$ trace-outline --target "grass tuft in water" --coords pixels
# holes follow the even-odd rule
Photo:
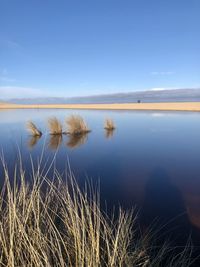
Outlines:
[[[42,136],[42,133],[32,121],[28,121],[26,125],[27,130],[29,131],[32,136],[37,137],[35,136],[40,137]]]
[[[62,125],[60,121],[55,117],[51,117],[53,118],[49,118],[48,121],[48,125],[50,132],[51,135],[61,135],[63,134]]]
[[[67,133],[68,133],[72,135],[77,135],[89,133],[91,131],[88,127],[86,123],[82,117],[78,115],[71,115],[70,117],[66,119],[67,127]]]
[[[108,131],[112,131],[115,130],[116,127],[113,120],[111,119],[106,119],[104,127],[104,129]]]

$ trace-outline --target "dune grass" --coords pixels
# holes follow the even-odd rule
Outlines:
[[[51,117],[53,118],[49,118],[48,121],[48,125],[50,132],[51,135],[62,135],[64,132],[63,131],[61,122],[55,117]]]
[[[4,184],[0,191],[0,266],[6,266],[10,267],[21,266],[47,267],[52,266],[65,267],[69,266],[72,267],[104,267],[161,266],[162,259],[165,255],[167,251],[165,247],[161,248],[156,256],[152,260],[150,257],[149,237],[146,235],[140,238],[136,237],[136,217],[131,211],[126,212],[119,208],[117,215],[110,218],[101,210],[99,189],[89,184],[85,186],[84,190],[80,189],[71,171],[66,177],[61,176],[55,168],[52,176],[41,166],[41,162],[36,166],[32,166],[32,173],[27,174],[24,170],[20,161],[19,167],[14,170],[12,175],[8,170],[5,161],[2,161],[4,173]],[[189,266],[189,262],[184,254],[171,258],[165,266]]]
[[[112,131],[116,129],[114,128],[116,128],[113,120],[111,119],[106,119],[104,127],[104,129],[108,131]]]
[[[90,130],[87,125],[83,118],[81,116],[77,115],[71,115],[70,117],[66,119],[67,127],[67,133],[71,134],[72,135],[76,135],[85,134],[90,132]]]
[[[42,133],[32,121],[28,121],[26,125],[27,130],[29,131],[32,136],[37,137],[41,137],[42,135]]]

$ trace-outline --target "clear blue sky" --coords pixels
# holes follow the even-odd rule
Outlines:
[[[0,98],[4,97],[48,96],[46,95],[69,96],[86,95],[103,93],[124,92],[156,88],[177,88],[200,87],[200,0],[84,0],[50,0],[46,1],[38,0],[0,0]]]

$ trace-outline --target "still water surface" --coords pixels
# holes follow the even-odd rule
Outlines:
[[[42,147],[45,151],[44,159],[53,158],[56,151],[56,165],[60,172],[64,172],[69,160],[71,168],[80,184],[88,177],[94,181],[100,181],[101,198],[102,202],[106,202],[108,208],[120,204],[126,209],[137,206],[140,214],[141,225],[145,227],[160,222],[171,228],[182,237],[186,234],[191,234],[195,244],[199,244],[200,240],[200,113],[174,112],[99,111],[49,110],[9,110],[0,112],[0,146],[11,170],[20,148],[25,168],[29,170],[30,164],[29,157],[36,161],[41,154]],[[54,137],[49,136],[47,128],[47,121],[49,117],[56,116],[64,123],[66,117],[73,114],[79,114],[85,118],[92,132],[78,139],[70,138],[68,136]],[[25,124],[30,119],[34,121],[44,133],[40,139],[33,138],[25,131]],[[115,122],[118,129],[111,133],[106,133],[102,125],[106,117],[112,118]],[[4,180],[1,173],[1,185]]]

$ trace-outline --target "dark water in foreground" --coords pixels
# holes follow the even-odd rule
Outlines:
[[[11,169],[20,149],[26,170],[30,167],[29,155],[36,161],[40,155],[44,146],[44,160],[53,158],[56,151],[56,166],[62,173],[66,168],[69,159],[71,168],[80,184],[83,184],[87,176],[95,182],[100,181],[102,203],[106,201],[108,209],[114,205],[120,204],[126,209],[137,206],[139,210],[141,227],[144,231],[148,226],[155,225],[162,234],[166,232],[164,236],[173,239],[174,244],[178,246],[183,244],[190,235],[195,245],[199,245],[200,241],[200,113],[159,112],[97,111],[47,110],[15,110],[11,111],[0,111],[0,146]],[[49,137],[47,130],[47,119],[51,116],[57,116],[63,123],[66,116],[78,113],[85,118],[92,132],[78,139],[71,139],[67,136],[59,137]],[[39,139],[30,137],[25,129],[25,122],[31,118],[45,134]],[[108,116],[116,122],[117,128],[113,133],[107,134],[103,128],[103,122]],[[3,181],[2,174],[0,178],[1,185]]]

